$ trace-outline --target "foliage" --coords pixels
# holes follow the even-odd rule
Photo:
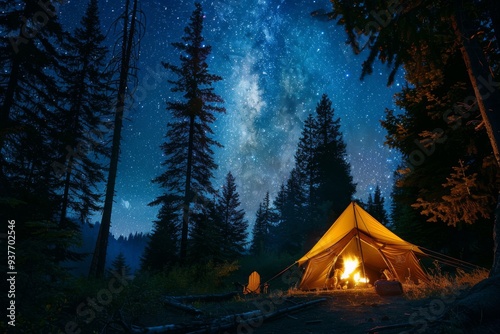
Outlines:
[[[231,275],[232,280],[241,284],[245,284],[248,283],[248,277],[253,271],[257,271],[261,275],[261,283],[269,281],[270,291],[277,289],[281,289],[286,290],[292,287],[294,287],[300,277],[300,273],[297,274],[298,266],[294,265],[287,272],[281,273],[284,269],[295,263],[296,259],[304,254],[298,253],[294,254],[280,253],[267,253],[260,256],[248,255],[241,258],[240,262],[240,269]],[[276,277],[274,277],[280,273],[282,274]]]
[[[404,67],[407,84],[396,97],[396,104],[403,112],[387,110],[382,125],[387,131],[386,145],[399,151],[405,160],[396,173],[396,185],[401,189],[394,190],[392,220],[400,236],[406,235],[434,245],[438,249],[451,247],[442,236],[443,231],[450,236],[459,233],[426,222],[417,213],[427,214],[430,221],[443,222],[463,229],[463,223],[479,222],[473,231],[479,231],[486,222],[495,205],[495,197],[498,192],[497,179],[498,167],[491,163],[491,146],[486,135],[476,99],[478,90],[483,89],[474,85],[467,70],[464,52],[468,52],[458,36],[470,22],[475,30],[466,32],[463,36],[474,36],[473,40],[477,45],[473,61],[477,62],[484,53],[490,63],[480,60],[481,66],[486,67],[490,65],[491,74],[497,76],[499,48],[498,40],[491,42],[498,33],[498,18],[491,1],[480,4],[471,1],[457,2],[455,7],[445,2],[422,1],[417,3],[381,1],[372,2],[332,0],[333,10],[330,16],[346,29],[349,43],[357,54],[366,48],[369,52],[363,67],[362,77],[371,73],[373,64],[377,59],[393,67],[388,82],[392,84],[398,67]],[[465,244],[480,242],[485,238],[472,232],[469,240],[464,240]],[[482,83],[485,78],[476,77]]]
[[[430,282],[427,284],[421,284],[417,285],[413,284],[404,284],[405,296],[410,299],[422,299],[430,297],[437,297],[458,296],[463,291],[473,286],[488,277],[489,272],[485,270],[479,269],[468,272],[461,269],[457,268],[455,273],[444,272],[437,261],[432,269],[431,267],[429,274]]]
[[[481,218],[490,219],[490,209],[481,203],[490,203],[495,200],[493,196],[487,192],[483,192],[477,188],[481,186],[478,182],[478,173],[467,175],[469,166],[464,166],[462,160],[459,167],[453,167],[453,172],[447,180],[448,181],[441,186],[450,189],[448,194],[442,196],[442,201],[429,202],[419,197],[416,203],[411,206],[420,209],[421,213],[431,217],[426,221],[433,222],[442,221],[450,225],[456,226],[457,222],[463,222],[471,224],[477,221]]]
[[[226,280],[230,275],[230,274],[239,269],[239,265],[236,261],[231,263],[227,262],[219,264],[215,264],[210,261],[209,262],[196,264],[188,266],[178,266],[164,274],[164,279],[163,288],[170,294],[195,294],[212,293],[222,291],[230,286],[232,288]]]

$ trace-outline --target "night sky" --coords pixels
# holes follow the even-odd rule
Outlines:
[[[205,13],[204,34],[206,43],[212,46],[212,53],[208,63],[210,72],[219,75],[224,79],[215,86],[216,91],[225,101],[226,114],[220,115],[213,127],[216,138],[225,148],[215,150],[215,161],[219,165],[213,185],[219,188],[229,170],[235,176],[241,201],[249,222],[253,225],[255,212],[268,190],[273,198],[294,165],[294,154],[304,121],[309,113],[313,114],[322,94],[326,93],[332,101],[336,116],[341,118],[341,126],[357,190],[356,197],[365,201],[377,184],[381,186],[383,196],[389,201],[393,174],[400,156],[383,145],[385,132],[380,123],[386,107],[394,109],[393,95],[400,90],[403,79],[401,72],[392,88],[386,86],[388,70],[382,65],[363,81],[359,80],[362,62],[367,55],[354,56],[349,46],[345,44],[346,37],[344,31],[332,21],[327,21],[323,14],[331,9],[330,0],[207,0],[201,1]],[[116,235],[150,231],[159,207],[146,206],[162,191],[150,181],[162,172],[162,153],[159,147],[164,140],[169,115],[165,107],[166,99],[174,97],[167,82],[170,74],[160,65],[161,60],[179,65],[179,53],[169,43],[180,41],[194,7],[194,1],[170,0],[153,1],[141,0],[141,6],[147,17],[145,35],[141,43],[139,82],[133,110],[128,113],[122,134],[121,153],[111,231]],[[85,8],[84,1],[72,0],[60,6],[60,19],[66,29],[72,30],[80,20]],[[105,33],[119,13],[125,0],[100,0],[101,22]],[[92,221],[100,221],[100,213],[93,216]],[[312,11],[317,11],[321,15],[311,16]],[[109,43],[116,37],[110,36]]]

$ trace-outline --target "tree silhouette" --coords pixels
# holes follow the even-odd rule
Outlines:
[[[250,250],[252,254],[257,255],[262,255],[266,253],[269,249],[270,230],[273,218],[272,208],[271,210],[270,203],[269,192],[267,192],[264,199],[262,203],[260,203],[256,215],[255,223],[252,230],[253,239],[252,240]]]
[[[247,233],[248,223],[245,219],[245,214],[244,210],[240,208],[241,202],[240,204],[239,195],[237,191],[234,176],[229,172],[226,176],[226,181],[222,188],[222,194],[218,197],[217,206],[217,211],[221,220],[220,225],[223,238],[222,249],[223,249],[224,257],[228,260],[234,260],[243,254],[247,243],[248,231]]]
[[[108,176],[106,184],[106,189],[103,212],[98,237],[93,255],[89,276],[102,277],[104,274],[109,233],[111,222],[111,216],[113,204],[120,151],[121,133],[128,94],[128,88],[135,66],[133,66],[134,54],[138,51],[141,29],[140,12],[137,7],[138,0],[133,0],[132,7],[130,7],[130,0],[127,0],[122,18],[123,18],[123,27],[121,39],[121,50],[119,56],[119,70],[118,87],[116,95],[115,115],[113,125],[113,134],[110,163]]]
[[[63,182],[63,187],[60,220],[63,225],[69,210],[76,213],[80,221],[86,221],[90,213],[100,210],[99,202],[101,195],[96,191],[98,184],[105,180],[104,173],[105,165],[98,161],[109,156],[109,149],[106,145],[105,137],[107,130],[104,117],[108,116],[112,106],[111,95],[111,73],[107,68],[107,49],[103,44],[105,37],[101,31],[97,0],[91,0],[88,5],[85,14],[75,32],[66,44],[67,55],[63,58],[66,65],[61,74],[67,88],[65,92],[67,103],[63,106],[66,110],[59,118],[61,132],[59,136],[61,148],[61,160],[52,162],[52,167],[59,173]]]
[[[163,63],[164,67],[177,76],[177,80],[169,80],[172,92],[183,93],[182,98],[167,102],[167,110],[171,111],[174,121],[167,123],[166,141],[161,147],[166,158],[163,164],[166,168],[164,173],[152,180],[166,190],[166,195],[159,196],[150,205],[160,205],[164,200],[165,196],[175,197],[175,201],[182,212],[182,227],[180,245],[180,259],[182,263],[186,259],[191,203],[196,201],[203,203],[203,196],[215,193],[211,183],[213,172],[217,167],[213,159],[213,147],[222,147],[219,143],[210,137],[213,133],[210,126],[215,120],[215,113],[224,113],[225,109],[218,105],[224,101],[214,91],[212,84],[223,79],[221,77],[209,73],[206,61],[211,51],[211,47],[205,44],[202,34],[204,18],[201,5],[196,3],[188,25],[184,30],[185,34],[181,42],[171,43],[175,48],[181,51],[179,66],[168,63]]]
[[[369,213],[382,224],[387,225],[389,222],[387,213],[384,206],[385,204],[385,198],[381,194],[381,188],[377,184],[373,196],[370,192],[367,203],[366,211]]]
[[[141,269],[155,272],[159,272],[163,270],[167,270],[177,263],[179,255],[178,251],[179,245],[180,227],[178,221],[178,208],[173,202],[167,199],[160,208],[157,218],[153,223],[153,230],[147,245],[141,258]]]

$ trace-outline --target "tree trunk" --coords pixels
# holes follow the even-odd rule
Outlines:
[[[181,234],[180,255],[180,259],[181,265],[185,263],[187,255],[187,243],[189,220],[191,197],[191,189],[192,167],[193,161],[192,163],[194,144],[194,134],[195,112],[193,109],[190,119],[189,131],[188,148],[187,164],[186,179],[184,199],[183,207],[182,230]]]
[[[480,111],[485,128],[491,143],[492,149],[494,155],[498,166],[500,166],[500,154],[498,144],[500,141],[500,112],[499,108],[500,96],[497,88],[498,83],[494,82],[488,66],[488,63],[482,49],[475,38],[471,38],[476,32],[470,19],[465,12],[460,1],[456,1],[456,16],[452,18],[452,25],[458,41],[460,42],[460,49],[469,77],[471,83],[474,90],[477,104]],[[493,235],[494,241],[494,261],[491,269],[490,276],[500,275],[500,253],[498,236],[500,238],[500,222],[498,218],[500,209],[498,200],[495,212],[495,218]]]
[[[117,172],[119,159],[121,135],[124,111],[126,102],[128,76],[130,68],[130,63],[133,41],[135,30],[137,7],[137,0],[134,0],[130,26],[128,22],[129,15],[128,12],[130,0],[127,0],[125,9],[123,37],[122,42],[122,57],[120,67],[120,72],[117,104],[116,104],[113,136],[109,172],[107,181],[105,199],[102,219],[89,273],[89,277],[101,277],[104,275],[107,247],[111,222],[111,218]]]

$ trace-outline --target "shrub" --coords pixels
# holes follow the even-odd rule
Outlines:
[[[412,299],[421,299],[429,297],[433,297],[447,295],[457,295],[488,277],[488,271],[479,269],[470,272],[466,272],[458,267],[455,273],[447,273],[442,270],[438,262],[434,262],[434,267],[429,270],[429,274],[430,282],[416,285],[414,284],[404,284],[404,288],[407,298]]]

